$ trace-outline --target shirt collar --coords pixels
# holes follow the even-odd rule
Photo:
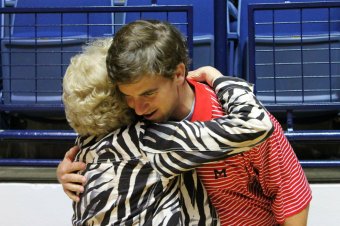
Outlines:
[[[213,118],[212,115],[212,104],[211,95],[204,84],[197,82],[193,80],[187,79],[188,83],[194,88],[195,97],[194,110],[191,119],[191,121],[207,121]]]

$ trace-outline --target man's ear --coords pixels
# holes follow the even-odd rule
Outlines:
[[[185,81],[186,77],[186,68],[184,64],[185,63],[181,63],[177,65],[174,77],[174,79],[180,83],[183,83]]]

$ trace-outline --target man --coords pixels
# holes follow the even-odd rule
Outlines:
[[[129,106],[134,109],[136,114],[148,120],[155,122],[160,122],[168,120],[209,120],[224,114],[213,91],[205,85],[191,81],[186,79],[188,64],[187,48],[180,33],[169,24],[155,21],[137,21],[122,28],[115,36],[107,58],[107,64],[109,75],[114,83],[118,83],[119,90],[123,93]],[[306,225],[311,193],[308,183],[300,165],[278,122],[271,115],[271,120],[275,127],[274,133],[262,144],[254,148],[247,153],[238,155],[222,161],[215,162],[197,169],[199,176],[208,192],[209,196],[219,215],[222,225]],[[71,191],[82,191],[82,187],[71,182],[82,182],[86,179],[70,173],[74,170],[80,170],[83,166],[79,163],[71,163],[76,149],[72,149],[58,168],[58,177],[66,193],[71,197],[76,198]],[[191,196],[191,202],[196,202],[201,205],[199,197],[195,196],[194,190],[204,189],[196,187],[194,182],[195,171],[183,175],[182,193]],[[242,134],[234,137],[236,143]]]

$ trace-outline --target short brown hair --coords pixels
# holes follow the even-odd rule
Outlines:
[[[173,78],[175,71],[179,63],[184,63],[187,69],[190,62],[187,45],[185,39],[179,30],[169,23],[153,20],[139,20],[123,26],[115,35],[107,56],[107,65],[108,73],[112,81],[116,83],[132,83],[136,81],[144,75],[160,75],[169,78]]]

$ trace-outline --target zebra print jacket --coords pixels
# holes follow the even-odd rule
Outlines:
[[[263,106],[254,96],[251,85],[242,80],[229,77],[223,77],[215,80],[214,89],[224,109],[228,114],[220,118],[205,122],[191,122],[187,121],[162,123],[160,124],[141,122],[119,129],[102,137],[78,137],[76,142],[81,148],[75,160],[87,163],[86,171],[79,172],[87,177],[87,183],[78,203],[73,203],[74,214],[72,220],[73,225],[160,225],[165,226],[184,225],[195,226],[220,225],[217,215],[207,196],[206,192],[197,176],[194,168],[208,162],[223,159],[229,156],[249,150],[254,146],[262,142],[272,134],[273,126]]]

